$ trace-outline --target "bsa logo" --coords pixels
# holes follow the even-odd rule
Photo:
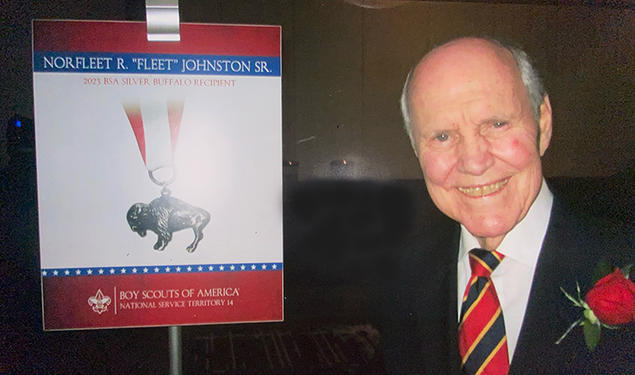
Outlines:
[[[91,306],[93,311],[101,315],[104,312],[108,310],[108,307],[111,303],[111,299],[109,296],[105,296],[99,288],[95,296],[90,296],[87,303]]]

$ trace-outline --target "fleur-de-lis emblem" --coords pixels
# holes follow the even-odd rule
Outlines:
[[[107,311],[109,306],[111,302],[111,298],[109,296],[105,296],[99,288],[95,296],[90,296],[87,303],[91,306],[93,311],[101,315],[103,312]]]

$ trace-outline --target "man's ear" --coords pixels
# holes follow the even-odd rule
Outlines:
[[[548,95],[545,95],[542,103],[540,106],[540,116],[538,125],[540,130],[538,144],[539,150],[541,157],[543,156],[549,146],[552,134],[552,111]]]

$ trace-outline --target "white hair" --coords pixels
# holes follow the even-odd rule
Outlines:
[[[531,106],[532,116],[537,126],[540,118],[540,107],[543,102],[544,98],[547,94],[542,81],[537,71],[532,64],[528,55],[521,49],[513,45],[509,44],[490,38],[482,38],[509,51],[512,55],[520,72],[521,79],[526,90]],[[410,87],[414,68],[412,68],[407,75],[400,99],[400,105],[404,123],[404,127],[410,139],[411,144],[414,150],[415,146],[412,131],[412,124],[410,108]]]

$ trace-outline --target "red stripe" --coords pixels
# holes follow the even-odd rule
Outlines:
[[[172,152],[174,154],[175,150],[178,140],[179,131],[182,117],[183,109],[184,104],[183,101],[168,101],[167,105],[168,119],[170,131]]]
[[[142,116],[140,107],[138,103],[124,103],[123,106],[126,114],[130,123],[136,139],[141,155],[143,159],[144,163],[146,162],[145,139]]]
[[[460,328],[458,340],[460,354],[462,358],[497,311],[500,305],[493,283],[486,291],[478,303],[471,312],[464,320]],[[486,369],[491,368],[500,369],[499,364],[503,362],[502,357],[506,366],[508,360],[506,343],[491,361],[495,364],[489,363]],[[498,375],[500,372],[492,373]],[[499,353],[504,352],[505,356]]]
[[[55,277],[43,277],[44,309],[44,329],[67,329],[175,325],[261,321],[279,321],[283,319],[282,306],[282,271],[243,271],[220,273],[189,273],[179,274]],[[112,300],[106,311],[101,314],[94,312],[87,299],[95,295],[99,289]],[[199,290],[203,291],[215,288],[238,288],[239,296],[197,296]],[[208,300],[225,300],[225,305],[209,306],[188,306],[189,301],[205,301]],[[156,308],[131,308],[132,302],[145,303],[154,302]],[[159,307],[159,303],[180,302],[185,304],[184,308],[168,307]],[[183,296],[184,289],[187,295],[190,289],[194,291],[194,297]],[[133,296],[132,291],[138,291],[137,298],[124,299],[127,296]],[[179,292],[179,297],[169,296],[170,290]],[[143,298],[144,290],[147,297],[153,298]],[[229,305],[229,300],[233,300],[233,305]]]
[[[508,371],[509,363],[509,357],[507,349],[507,344],[506,342],[494,356],[484,369],[482,375],[499,375]]]
[[[280,42],[281,28],[277,26],[260,26],[205,24],[196,24],[180,23],[181,42],[148,42],[146,22],[94,21],[69,21],[35,20],[33,24],[33,43],[35,51],[101,52],[217,55],[260,56],[280,56]]]
[[[491,318],[496,312],[498,308],[497,302],[492,300],[491,295],[485,295],[479,303],[465,320],[461,328],[461,338],[469,344],[465,347],[467,349],[484,328]]]

